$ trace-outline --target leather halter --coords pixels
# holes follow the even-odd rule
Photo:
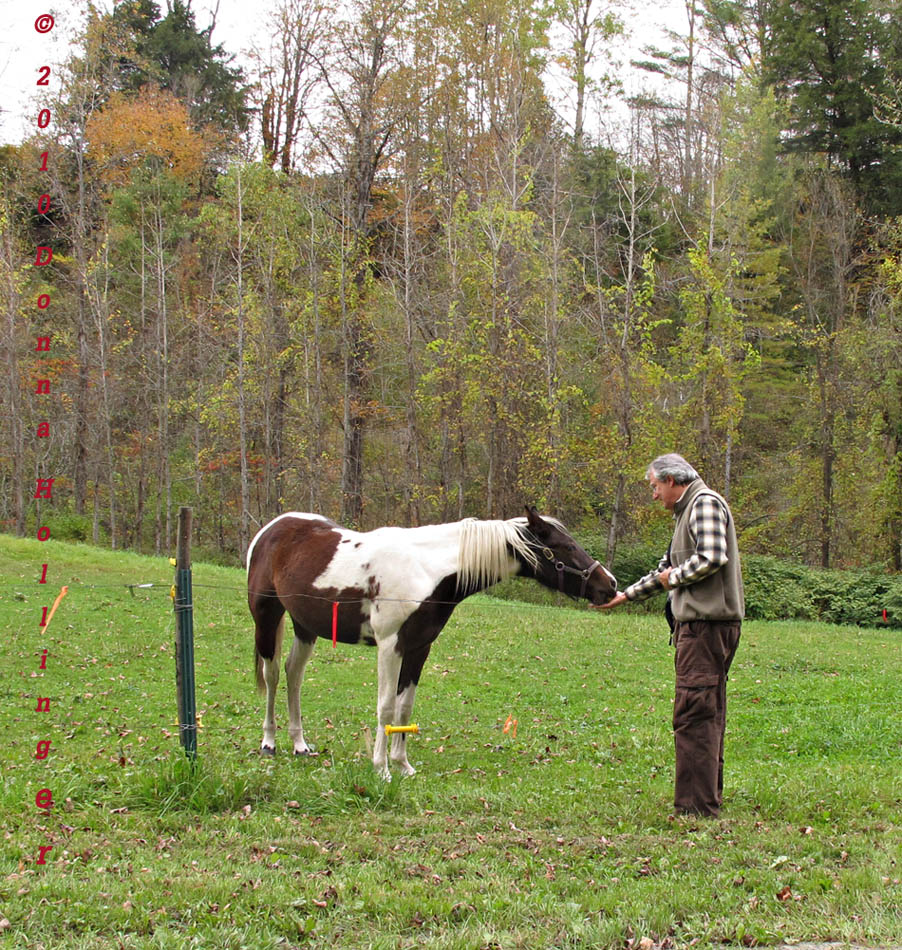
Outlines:
[[[559,560],[555,560],[554,552],[548,547],[544,545],[538,548],[547,559],[554,562],[554,567],[558,575],[558,585],[560,593],[566,593],[564,590],[564,574],[569,573],[580,577],[582,581],[579,597],[580,599],[584,598],[589,580],[594,571],[601,566],[600,562],[594,559],[587,569],[581,570],[565,564]]]

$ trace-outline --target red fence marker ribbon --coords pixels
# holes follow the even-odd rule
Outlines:
[[[338,610],[339,605],[338,602],[333,602],[332,609],[332,641],[333,649],[336,649],[337,639],[337,632]]]

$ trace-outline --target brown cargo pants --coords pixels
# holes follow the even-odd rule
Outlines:
[[[722,803],[724,738],[726,718],[726,689],[727,675],[739,642],[741,625],[740,621],[694,621],[677,623],[674,632],[676,684],[673,719],[676,759],[674,804],[677,812],[716,816]]]

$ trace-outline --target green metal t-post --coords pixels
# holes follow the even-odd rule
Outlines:
[[[193,605],[190,549],[192,509],[188,507],[180,507],[178,519],[178,547],[177,551],[174,606],[176,617],[176,673],[180,739],[189,760],[195,761],[197,753],[197,734],[195,688],[193,621]]]

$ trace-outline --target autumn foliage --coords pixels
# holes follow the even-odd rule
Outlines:
[[[89,154],[96,162],[100,175],[107,184],[114,187],[124,185],[129,181],[134,170],[151,163],[188,183],[197,183],[207,159],[216,143],[216,137],[210,129],[198,131],[192,126],[187,107],[168,91],[146,84],[136,96],[130,98],[119,92],[113,94],[104,108],[91,116],[87,124]]]

